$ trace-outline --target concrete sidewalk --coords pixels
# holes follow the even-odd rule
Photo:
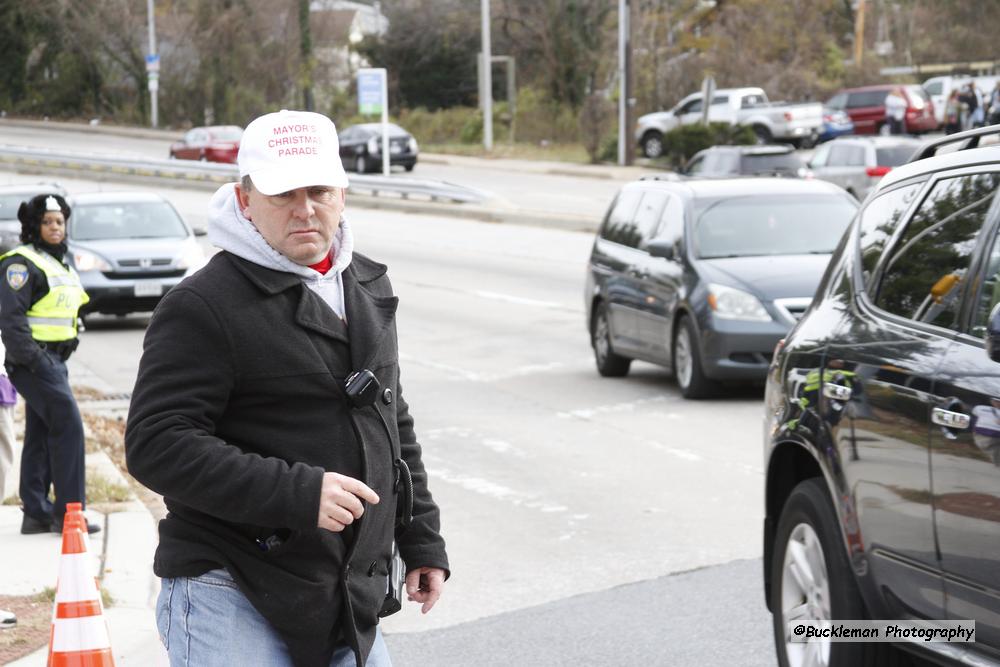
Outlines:
[[[158,539],[155,519],[148,508],[130,492],[127,502],[91,504],[86,513],[90,521],[100,524],[103,530],[92,538],[94,574],[99,577],[101,588],[110,595],[112,603],[105,611],[115,663],[119,667],[166,667],[168,663],[156,630],[154,607],[160,581],[153,573],[153,558]],[[61,551],[61,537],[55,534],[20,535],[22,512],[18,506],[0,506],[0,595],[33,595],[56,587]],[[89,476],[98,476],[110,483],[129,489],[129,484],[118,468],[104,452],[87,453],[86,466]],[[69,364],[73,387],[89,388],[105,394],[114,394],[113,388],[76,360],[71,358]],[[90,401],[80,400],[81,411],[113,417],[124,416],[128,403],[100,401],[89,407]],[[8,664],[17,667],[43,667],[47,663],[48,646]],[[16,474],[8,488],[16,490]]]
[[[168,664],[155,627],[154,606],[160,583],[151,570],[157,540],[156,527],[152,516],[145,506],[133,497],[129,502],[97,505],[87,509],[89,519],[102,525],[103,530],[92,538],[94,575],[100,577],[101,587],[111,596],[112,604],[105,610],[115,662],[119,667],[160,667]],[[61,551],[61,540],[57,534],[20,535],[22,513],[17,506],[1,506],[0,514],[0,593],[11,595],[28,595],[41,593],[47,588],[55,589]],[[127,481],[104,453],[87,454],[87,469],[127,488]],[[47,646],[10,664],[16,667],[41,667],[47,664]]]

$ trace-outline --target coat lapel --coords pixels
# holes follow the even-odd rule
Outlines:
[[[385,335],[392,325],[399,300],[394,296],[378,296],[369,292],[352,263],[343,274],[348,328],[350,339],[351,360],[355,371],[370,367],[374,362]]]
[[[323,303],[321,298],[310,290],[304,283],[301,287],[300,299],[296,310],[295,319],[300,326],[315,332],[338,340],[347,344],[351,343],[346,325],[327,304]]]

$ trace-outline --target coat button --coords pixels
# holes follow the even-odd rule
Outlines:
[[[383,391],[382,399],[385,405],[389,405],[392,403],[393,397],[391,389],[387,388]]]
[[[370,565],[367,573],[368,577],[372,577],[375,575],[377,567],[377,561],[372,561]]]

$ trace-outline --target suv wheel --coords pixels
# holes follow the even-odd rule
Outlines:
[[[610,329],[605,303],[600,303],[597,307],[591,332],[591,340],[598,372],[605,377],[624,377],[630,369],[631,359],[616,354],[611,346]]]
[[[642,148],[644,155],[648,158],[657,158],[663,156],[663,135],[658,131],[652,130],[644,134],[642,140]]]
[[[779,519],[771,571],[771,604],[776,651],[780,667],[840,667],[898,665],[905,657],[893,645],[876,643],[790,642],[789,623],[799,620],[805,621],[853,620],[866,618],[867,614],[846,556],[838,521],[821,478],[812,478],[799,483],[792,491]]]
[[[709,397],[715,393],[718,388],[715,382],[706,377],[702,369],[700,351],[694,326],[691,322],[689,317],[683,317],[679,325],[673,341],[672,358],[672,364],[677,383],[684,397],[692,399]]]

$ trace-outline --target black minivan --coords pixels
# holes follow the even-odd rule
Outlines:
[[[600,375],[625,376],[634,358],[672,368],[685,398],[702,398],[715,394],[724,379],[763,382],[775,343],[786,335],[810,302],[834,248],[857,210],[857,202],[839,187],[821,181],[779,178],[689,179],[650,177],[625,185],[610,206],[596,236],[588,266],[585,290],[586,322]]]
[[[916,643],[904,647],[942,664],[1000,665],[1000,205],[1000,145],[949,152],[895,168],[879,184],[838,246],[811,308],[775,352],[765,391],[766,508],[764,526],[764,588],[781,665],[882,665],[900,656],[893,644],[828,642],[815,646],[790,641],[789,622],[800,620],[975,620],[974,644]],[[978,138],[979,130],[939,140],[938,145]]]

